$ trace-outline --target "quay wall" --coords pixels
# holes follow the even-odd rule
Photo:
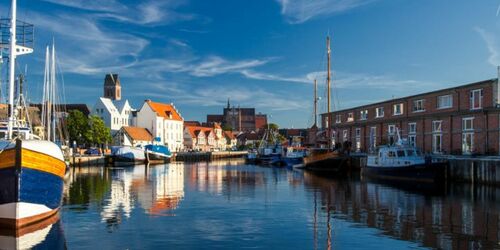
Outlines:
[[[459,182],[464,182],[474,184],[500,185],[500,157],[481,157],[477,158],[473,157],[453,157],[447,159],[449,163],[447,169],[447,179],[452,181]]]
[[[105,156],[80,156],[76,157],[70,157],[69,161],[71,166],[92,166],[101,165],[105,164]]]
[[[222,151],[218,152],[182,152],[176,153],[174,157],[175,161],[183,161],[187,162],[200,161],[207,161],[219,159],[245,157],[243,156],[247,155],[247,151]]]

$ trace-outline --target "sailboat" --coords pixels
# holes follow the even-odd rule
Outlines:
[[[33,31],[33,26],[22,22],[16,22],[16,0],[12,0],[10,26],[10,44],[3,44],[2,49],[9,49],[9,103],[10,109],[5,133],[0,131],[0,225],[9,228],[20,228],[40,221],[57,213],[60,207],[63,188],[63,180],[66,170],[63,154],[60,148],[54,143],[48,140],[43,140],[32,133],[31,128],[20,118],[19,110],[14,101],[14,91],[15,61],[17,56],[32,53],[34,49],[28,45],[25,34],[19,34],[22,46],[17,44],[17,31],[25,32],[30,29]]]
[[[308,156],[304,157],[304,168],[309,170],[326,172],[333,173],[340,173],[344,172],[347,168],[349,161],[349,156],[345,154],[342,150],[338,149],[332,149],[332,146],[330,128],[331,120],[329,114],[326,126],[326,130],[324,132],[327,138],[327,144],[326,148],[322,148],[312,149]],[[331,59],[330,40],[329,36],[327,36],[327,56],[328,60],[327,67],[327,113],[330,114],[330,94],[331,76],[330,63]],[[317,117],[316,110],[317,98],[315,95],[315,123],[312,127],[317,127],[316,121]],[[316,83],[315,85],[315,94],[316,92]]]

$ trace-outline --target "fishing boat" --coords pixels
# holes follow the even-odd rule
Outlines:
[[[268,127],[263,136],[259,144],[257,151],[257,161],[262,165],[268,165],[266,166],[276,165],[280,162],[282,153],[282,148],[275,134],[275,131]]]
[[[382,179],[400,181],[435,182],[444,178],[444,174],[446,163],[444,162],[433,162],[430,160],[426,160],[426,158],[418,148],[409,145],[406,140],[401,140],[399,134],[399,130],[397,130],[398,140],[394,145],[379,146],[374,155],[368,155],[366,167],[362,169],[362,174],[368,176]]]
[[[63,187],[63,180],[66,170],[66,166],[61,149],[54,143],[48,140],[43,140],[32,134],[29,119],[25,120],[21,118],[23,109],[14,104],[15,74],[15,60],[18,55],[33,53],[32,47],[27,46],[26,40],[20,42],[23,46],[17,45],[16,38],[23,37],[27,33],[16,35],[17,31],[25,32],[29,30],[33,31],[33,26],[16,20],[16,0],[12,0],[10,25],[10,29],[2,30],[2,37],[4,32],[8,32],[10,37],[9,44],[2,44],[1,49],[9,50],[9,103],[10,109],[5,131],[0,132],[0,180],[0,225],[9,228],[20,228],[38,222],[55,214],[60,209]]]
[[[314,148],[310,149],[310,154],[303,158],[304,164],[304,168],[308,170],[327,172],[335,174],[346,172],[349,166],[349,142],[344,143],[342,147],[333,147],[332,138],[329,127],[331,123],[329,115],[328,117],[326,130],[320,132],[325,138],[326,145],[321,145],[324,147]],[[331,60],[330,39],[327,35],[327,61],[328,59],[327,68],[327,113],[330,113],[330,95],[331,75],[330,64]],[[314,86],[314,123],[313,127],[317,127],[317,84],[315,79]]]
[[[119,165],[123,163],[124,164],[142,164],[147,162],[146,157],[145,151],[144,149],[139,147],[125,146],[120,146],[116,147],[112,147],[112,155],[113,163]]]
[[[247,164],[256,164],[258,163],[257,158],[257,150],[253,149],[254,150],[249,150],[245,158],[245,160]]]
[[[306,155],[306,149],[302,147],[289,147],[284,149],[285,152],[283,157],[282,158],[281,165],[282,165],[286,167],[292,167],[294,166],[303,164],[303,160]]]
[[[172,155],[168,147],[157,143],[158,144],[150,144],[145,146],[145,152],[146,162],[152,164],[154,164],[169,163],[171,159]],[[155,140],[156,142],[160,142],[160,138],[156,137]]]

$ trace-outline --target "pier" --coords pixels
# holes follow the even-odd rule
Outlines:
[[[207,161],[220,159],[235,158],[243,157],[247,155],[247,151],[219,151],[217,152],[180,152],[175,154],[173,158],[176,161],[192,162],[199,161]]]

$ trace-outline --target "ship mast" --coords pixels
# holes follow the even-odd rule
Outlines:
[[[328,115],[330,113],[331,101],[330,97],[331,81],[331,69],[330,71],[331,65],[331,57],[330,42],[330,38],[331,37],[327,36],[327,59],[328,57],[327,65],[328,69],[327,67],[327,111]]]
[[[10,40],[10,45],[9,54],[10,52],[9,61],[9,104],[10,108],[8,124],[8,130],[7,139],[12,139],[12,134],[14,123],[14,89],[15,67],[15,62],[16,54],[15,50],[16,44],[16,12],[17,14],[16,7],[16,0],[12,0],[11,13],[11,17]]]
[[[331,65],[331,57],[330,42],[330,38],[328,35],[327,37],[326,43],[327,47],[327,130],[326,134],[327,134],[328,149],[330,149],[332,145],[331,144],[331,137],[330,133],[331,121],[331,113],[330,115],[331,109],[330,111],[331,103],[331,96],[330,92],[331,88],[331,69],[330,71]]]
[[[314,127],[318,126],[317,125],[317,104],[318,100],[317,95],[317,81],[318,80],[314,79]]]

